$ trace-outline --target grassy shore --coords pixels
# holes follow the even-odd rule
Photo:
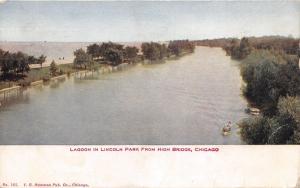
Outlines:
[[[12,87],[18,85],[24,86],[28,86],[33,82],[45,79],[50,79],[51,77],[58,76],[64,74],[68,74],[82,70],[84,69],[75,68],[72,63],[69,64],[65,64],[57,65],[58,71],[56,75],[51,75],[50,72],[50,67],[34,68],[24,75],[24,77],[17,80],[10,80],[0,81],[0,89],[2,89]]]
[[[92,67],[88,67],[88,69],[75,67],[73,63],[65,64],[61,64],[57,65],[57,72],[55,75],[51,75],[50,70],[50,66],[39,68],[33,68],[27,73],[25,73],[23,78],[19,78],[18,80],[1,80],[0,83],[0,90],[3,89],[13,87],[18,85],[21,86],[25,86],[23,87],[29,86],[33,82],[39,81],[48,80],[54,77],[66,74],[70,74],[75,72],[87,70],[97,70],[101,68],[102,67],[107,66],[109,65],[105,62],[97,62],[92,65]],[[140,59],[134,62],[134,64],[138,63],[153,64],[162,63],[166,61],[167,60],[175,60],[179,59],[184,56],[189,54],[191,53],[184,52],[177,56],[173,55],[162,60],[152,61],[144,60]]]

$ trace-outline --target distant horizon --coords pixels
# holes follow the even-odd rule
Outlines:
[[[195,39],[180,39],[164,40],[159,41],[155,40],[141,41],[113,41],[109,40],[103,41],[44,41],[40,40],[32,41],[16,41],[10,40],[12,41],[4,40],[0,40],[0,42],[18,42],[22,43],[22,42],[26,43],[29,42],[50,43],[99,43],[105,42],[122,43],[133,43],[152,42],[165,42],[177,40],[186,40],[193,41],[210,40],[225,39],[229,39],[233,38],[240,39],[244,37],[249,38],[253,38],[272,37],[289,38],[293,39],[300,40],[300,37],[289,36],[277,35],[264,35],[262,36],[252,36],[234,37],[225,37],[213,38]]]
[[[146,1],[139,2],[135,1],[89,1],[85,2],[77,1],[73,2],[65,1],[7,1],[0,4],[0,41],[22,41],[35,42],[39,41],[68,42],[84,42],[107,41],[119,42],[166,41],[182,39],[197,40],[224,38],[240,38],[244,36],[272,36],[274,35],[300,37],[300,2],[292,1],[248,1],[244,2],[234,1]]]

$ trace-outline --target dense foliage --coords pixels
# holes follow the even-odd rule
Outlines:
[[[52,76],[55,76],[57,72],[58,69],[56,64],[54,60],[53,60],[50,65],[50,72]]]
[[[42,68],[42,64],[46,61],[46,57],[42,55],[38,58],[34,57],[21,52],[13,53],[7,52],[9,51],[4,51],[0,49],[0,61],[1,73],[2,79],[16,79],[19,77],[23,77],[25,73],[29,71],[30,69],[29,65],[32,64],[40,64]]]
[[[165,44],[156,43],[154,42],[149,43],[145,42],[147,43],[142,43],[141,48],[142,48],[142,52],[146,60],[147,59],[152,61],[159,60],[160,60],[168,56],[169,54],[168,50]]]
[[[125,46],[124,53],[125,58],[132,60],[134,60],[136,58],[139,51],[138,48],[134,47],[127,46],[126,48]]]
[[[91,55],[91,57],[95,60],[103,59],[105,61],[114,66],[122,63],[126,61],[131,62],[135,61],[136,58],[139,50],[135,47],[131,47],[127,46],[125,49],[123,45],[111,42],[107,42],[107,43],[89,45],[87,48],[87,54]]]
[[[299,98],[293,97],[280,97],[277,107],[278,111],[276,116],[269,117],[267,116],[261,116],[249,118],[245,119],[241,124],[241,133],[242,139],[246,142],[250,144],[300,144],[300,124],[299,117],[300,111],[299,106],[300,108],[300,102]]]
[[[74,55],[75,57],[73,62],[75,67],[80,67],[80,68],[84,67],[85,69],[89,66],[90,68],[93,62],[92,57],[92,56],[84,51],[83,49],[79,49],[74,51]]]
[[[257,50],[250,54],[247,58],[242,61],[241,68],[241,74],[243,79],[246,84],[244,92],[245,96],[252,102],[261,108],[266,115],[274,115],[276,112],[276,107],[278,100],[280,96],[295,96],[300,95],[300,72],[297,61],[274,54],[274,52],[262,50]]]
[[[290,37],[270,36],[265,37],[252,37],[239,39],[227,38],[209,40],[195,41],[196,45],[201,45],[213,47],[221,47],[234,59],[241,60],[241,75],[245,83],[244,94],[252,105],[258,107],[262,112],[261,116],[247,118],[241,124],[241,137],[246,143],[253,144],[300,144],[300,72],[298,63],[300,54],[299,45],[299,40]]]
[[[241,60],[241,74],[245,83],[244,94],[249,100],[251,104],[260,108],[263,114],[258,117],[251,117],[243,121],[241,125],[241,135],[243,140],[250,144],[287,144],[300,143],[300,122],[298,117],[300,113],[298,106],[300,104],[298,96],[300,96],[300,71],[298,63],[297,53],[299,49],[295,44],[293,39],[288,39],[284,38],[269,40],[264,44],[265,40],[254,40],[252,37],[252,42],[246,38],[242,38],[240,41],[233,39],[224,48],[228,54],[233,58]]]
[[[231,40],[230,44],[225,46],[224,49],[228,55],[235,59],[242,59],[244,58],[251,53],[252,49],[252,48],[248,39],[248,38],[243,37],[240,42],[238,40],[234,39]]]
[[[274,36],[265,36],[263,37],[247,37],[247,39],[251,46],[255,49],[274,50],[280,53],[284,52],[284,53],[292,55],[296,55],[300,53],[299,46],[299,39],[295,39],[290,37]],[[231,47],[235,46],[239,46],[240,40],[236,38],[221,38],[219,39],[214,39],[210,40],[206,39],[207,40],[201,40],[195,41],[193,42],[197,45],[215,47],[221,47],[226,50],[229,55],[233,52]]]
[[[116,65],[121,64],[124,60],[124,58],[123,51],[118,49],[113,48],[109,48],[109,50],[108,48],[106,52],[105,50],[104,59],[109,62],[110,62],[111,65]]]
[[[259,38],[254,37],[250,37],[249,40],[250,41],[252,46],[256,49],[264,49],[271,50],[282,51],[288,54],[297,54],[299,51],[299,41],[300,40],[289,37],[271,36],[268,36],[264,37],[257,37]]]
[[[171,53],[176,55],[177,56],[178,56],[183,53],[186,52],[190,53],[194,52],[195,46],[193,43],[187,40],[177,40],[173,41],[170,41],[168,47]]]
[[[190,53],[194,52],[195,47],[193,42],[191,42],[187,40],[177,40],[173,41],[170,41],[167,47],[166,44],[162,44],[153,42],[147,43],[142,43],[142,46],[141,46],[143,54],[146,60],[147,59],[153,61],[157,60],[161,60],[165,58],[165,57],[169,57],[172,55],[179,56],[183,54],[184,53]]]
[[[102,60],[114,66],[120,64],[124,62],[134,62],[137,60],[139,49],[135,47],[126,46],[125,49],[123,45],[111,42],[106,43],[89,45],[87,48],[87,54],[91,55],[92,58],[97,61]],[[165,43],[149,42],[145,42],[141,44],[141,50],[143,54],[143,58],[148,60],[153,61],[161,60],[172,55],[178,56],[184,53],[189,53],[193,52],[195,47],[193,43],[187,40],[177,40],[175,41],[170,41],[168,45]]]

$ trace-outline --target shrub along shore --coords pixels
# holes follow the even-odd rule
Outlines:
[[[131,46],[125,46],[117,43],[109,42],[94,44],[87,46],[87,50],[81,49],[74,50],[74,57],[73,63],[57,65],[53,60],[48,68],[42,66],[47,57],[43,55],[36,57],[21,52],[13,53],[6,51],[0,50],[0,66],[1,70],[0,75],[0,89],[12,87],[19,85],[25,87],[30,86],[32,82],[41,81],[46,82],[54,77],[66,74],[68,75],[75,72],[87,70],[94,71],[100,69],[100,68],[109,66],[113,68],[122,64],[151,63],[163,62],[168,59],[176,57],[180,57],[185,54],[193,52],[195,47],[193,43],[187,40],[177,40],[166,43],[146,42],[141,44],[141,52],[137,47]],[[40,68],[31,69],[29,66],[33,64],[39,64]]]
[[[243,94],[248,100],[250,105],[259,108],[262,114],[253,116],[242,121],[240,128],[241,137],[247,144],[300,144],[300,79],[299,58],[300,54],[299,47],[299,39],[295,39],[287,37],[272,36],[268,37],[254,37],[238,39],[221,39],[197,41],[197,45],[202,45],[214,47],[222,47],[230,57],[240,61],[240,67],[241,75],[245,84],[243,87]]]

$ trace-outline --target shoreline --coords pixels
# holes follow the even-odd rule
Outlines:
[[[157,98],[152,94],[147,91],[148,87],[144,88],[145,81],[154,76],[155,79],[153,81],[158,84],[156,81],[162,81],[158,86],[165,86],[163,87],[153,87],[153,84],[150,84],[151,91],[155,93],[160,92],[164,93],[164,96],[169,96],[169,91],[163,92],[165,91],[164,87],[171,85],[177,87],[171,87],[175,89],[174,92],[181,90],[173,97],[178,100],[182,97],[180,96],[191,97],[190,99],[195,99],[194,97],[180,91],[187,91],[183,88],[188,87],[191,92],[187,93],[198,93],[198,97],[200,101],[189,100],[185,101],[191,104],[198,105],[197,106],[201,104],[222,105],[223,103],[216,102],[210,103],[210,99],[203,103],[202,104],[201,99],[204,99],[206,94],[201,91],[200,87],[196,89],[191,85],[177,85],[179,80],[183,79],[176,75],[180,74],[184,74],[191,75],[190,71],[183,71],[183,68],[190,69],[193,71],[192,75],[196,76],[199,75],[199,71],[204,70],[203,67],[211,67],[210,70],[218,70],[217,73],[223,77],[227,80],[226,75],[227,70],[225,72],[220,69],[216,69],[214,68],[219,67],[219,63],[213,65],[215,66],[209,66],[211,62],[215,62],[215,60],[211,58],[213,60],[205,60],[205,58],[200,58],[207,54],[212,58],[214,53],[207,53],[214,49],[203,48],[199,47],[195,53],[181,59],[177,60],[168,59],[165,63],[163,63],[157,67],[155,63],[153,67],[149,64],[143,64],[141,63],[132,65],[132,69],[126,71],[116,72],[116,74],[103,74],[99,72],[94,72],[94,76],[92,73],[84,73],[87,71],[81,71],[81,74],[72,73],[76,75],[76,76],[62,80],[55,81],[48,84],[30,88],[24,91],[23,95],[19,97],[21,102],[29,100],[25,105],[24,110],[28,107],[33,110],[35,109],[44,108],[44,106],[51,106],[47,112],[48,113],[53,110],[58,110],[60,106],[67,109],[61,111],[67,110],[69,114],[70,113],[75,113],[80,120],[80,116],[77,114],[85,113],[89,112],[93,107],[98,107],[95,109],[102,109],[98,112],[107,111],[101,106],[108,106],[112,105],[112,107],[116,104],[118,113],[118,109],[122,110],[127,108],[126,105],[120,105],[120,103],[114,103],[116,98],[115,93],[126,104],[132,99],[134,99],[130,97],[137,95],[142,97],[136,99],[140,100],[144,100],[142,96],[147,96],[144,94],[149,94],[155,98],[149,97],[150,101],[154,100],[155,101],[161,97]],[[226,115],[226,117],[218,117],[218,122],[212,119],[208,118],[202,117],[205,122],[205,126],[209,126],[209,124],[215,125],[220,128],[218,128],[208,131],[209,134],[216,135],[217,141],[218,144],[222,143],[227,144],[243,144],[240,140],[238,134],[236,134],[236,125],[231,134],[227,137],[222,136],[222,132],[221,131],[223,123],[229,121],[228,116],[232,122],[236,122],[240,117],[244,117],[242,109],[236,113],[236,111],[231,109],[227,110],[223,108],[218,108],[216,107],[217,111],[214,112],[214,107],[208,110],[197,108],[197,110],[192,107],[187,109],[194,112],[206,114],[210,115],[216,113],[220,113],[224,112]],[[221,58],[222,65],[227,66],[233,71],[230,77],[233,77],[237,84],[239,79],[236,79],[238,75],[236,69],[236,67],[229,64],[230,62],[224,55],[221,50],[216,50],[214,51],[220,55],[216,56]],[[76,109],[78,104],[77,99],[83,99],[92,106],[86,111],[78,111],[70,110],[74,107]],[[14,101],[19,99],[10,98],[11,102],[4,103],[2,109],[5,110],[9,105],[12,112],[19,107],[14,105],[15,103]],[[157,76],[161,75],[165,75],[165,73],[171,73],[170,70],[175,70],[174,74],[170,74],[169,77],[174,77],[175,81],[167,80],[162,80]],[[195,122],[189,122],[185,122],[184,114],[180,114],[178,118],[185,123],[193,125],[196,121],[201,120],[201,117],[193,116],[195,119]],[[237,98],[235,97],[239,106],[246,107],[245,103],[243,99],[239,97]],[[234,95],[239,96],[240,91],[238,85],[234,84],[234,88],[233,89]],[[129,91],[133,90],[137,91],[137,90],[141,85],[141,93],[137,93],[130,96],[127,95]],[[99,118],[101,123],[102,122],[107,125],[111,118],[103,119]],[[226,99],[231,99],[231,95],[223,94],[225,101],[230,101]],[[172,121],[167,119],[162,118],[160,123],[166,123]],[[174,103],[170,106],[170,110],[174,109],[174,112],[180,112],[180,110],[175,110],[176,108],[172,108],[172,105],[177,105]],[[34,100],[33,101],[33,108],[29,107],[30,99]],[[59,114],[53,113],[53,117],[57,115],[58,119],[63,120]],[[202,74],[199,78],[205,80],[206,74]],[[116,80],[112,78],[122,78],[117,80],[117,82],[110,82],[111,79]],[[123,112],[123,115],[117,116],[121,119],[127,116]],[[76,95],[78,86],[80,88],[79,93],[80,91],[81,95]],[[112,104],[109,99],[103,100],[107,96],[111,96]],[[40,105],[40,99],[48,99],[44,102]],[[168,100],[171,98],[166,98],[168,99],[161,102],[164,103],[169,104]],[[149,73],[145,74],[139,74],[144,72],[139,70],[145,70]],[[105,118],[107,114],[111,114],[109,109],[113,110],[110,107],[106,113]],[[132,122],[133,125],[138,124],[137,120]],[[91,119],[96,118],[97,114],[93,115],[92,115]],[[136,110],[135,104],[132,104],[133,110]],[[211,91],[209,96],[213,95],[215,91]],[[136,78],[145,78],[149,78],[144,80],[140,79],[133,79]],[[72,102],[76,102],[72,106],[68,106]],[[118,127],[120,125],[110,122],[114,125]],[[209,143],[214,143],[214,141],[209,139]],[[155,116],[156,110],[154,110],[152,115]],[[128,82],[133,80],[142,80],[140,81]],[[97,130],[97,123],[93,124]],[[140,111],[133,113],[138,115]],[[196,123],[194,128],[198,130]],[[122,88],[128,88],[128,85],[129,89],[122,90]],[[105,71],[113,71],[106,67],[108,69]],[[198,138],[191,138],[191,143],[194,139]],[[131,86],[132,83],[137,83],[137,85],[135,84]],[[121,90],[118,87],[119,82]],[[200,82],[201,85],[206,83]],[[120,95],[117,93],[125,93]],[[38,108],[34,108],[36,104]],[[235,104],[231,106],[235,108]],[[13,122],[16,120],[8,120]],[[51,124],[51,121],[49,119],[49,124]],[[196,134],[202,135],[202,133],[198,133]],[[207,74],[213,76],[212,79],[214,74]],[[43,117],[40,117],[42,122]],[[159,90],[152,90],[157,88]],[[218,89],[219,92],[223,90]],[[116,92],[117,90],[123,92]],[[65,101],[67,104],[63,105]],[[142,106],[136,108],[143,108]],[[195,83],[198,82],[194,79]],[[65,75],[61,76],[65,78]],[[102,84],[102,78],[104,79]],[[225,88],[222,85],[221,88]],[[153,103],[154,107],[156,103]],[[152,126],[150,122],[149,126]],[[178,124],[178,128],[181,126]],[[203,140],[203,143],[207,142]],[[99,78],[100,82],[97,81]],[[58,89],[53,89],[54,88],[60,88]],[[50,92],[49,95],[46,93]],[[167,130],[166,126],[164,129]],[[107,95],[109,93],[112,95]],[[21,106],[22,110],[24,108]],[[52,120],[55,122],[57,120]],[[168,67],[172,69],[166,68]],[[152,67],[151,69],[148,68]],[[156,74],[161,73],[163,74]],[[70,90],[68,89],[73,88]],[[109,90],[107,89],[112,88]],[[87,91],[92,90],[94,91]],[[184,103],[181,104],[185,105]],[[157,105],[161,106],[160,104]],[[27,114],[28,112],[24,113]]]
[[[141,60],[135,63],[122,63],[116,66],[114,66],[106,64],[100,64],[96,67],[97,68],[92,70],[88,69],[84,70],[80,69],[65,73],[61,75],[50,77],[48,81],[41,79],[31,82],[27,85],[14,85],[0,89],[0,96],[3,92],[3,99],[6,100],[6,93],[7,93],[7,94],[9,98],[9,93],[6,92],[8,92],[13,92],[18,91],[32,87],[41,85],[47,83],[51,81],[55,81],[63,78],[67,78],[71,76],[75,76],[77,74],[87,73],[98,72],[101,74],[113,73],[126,70],[127,69],[139,64],[152,65],[165,63],[165,61],[171,61],[179,59],[187,55],[189,55],[193,53],[194,52],[185,52],[177,56],[173,55],[169,57],[165,58],[161,60],[152,61],[150,60]],[[48,68],[49,67],[44,67],[41,69],[35,69],[38,71],[42,71],[42,69],[46,68]],[[66,64],[61,65],[71,65],[74,63],[70,63]],[[5,83],[9,83],[11,81],[4,81]],[[1,103],[4,100],[0,100]]]

